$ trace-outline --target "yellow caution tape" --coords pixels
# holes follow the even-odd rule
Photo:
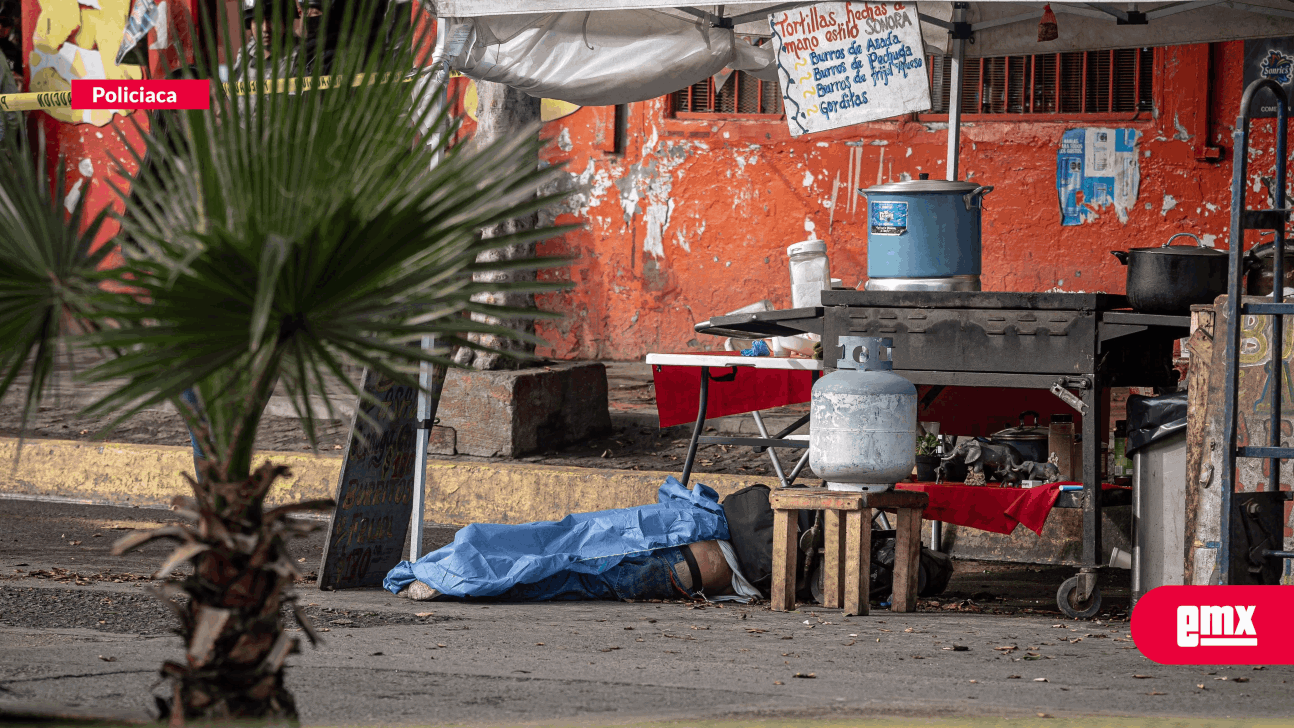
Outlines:
[[[38,92],[7,94],[0,94],[0,111],[28,111],[53,108],[68,108],[70,104],[70,90],[60,92]]]

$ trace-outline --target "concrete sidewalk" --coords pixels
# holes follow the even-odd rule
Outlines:
[[[776,614],[760,607],[609,603],[504,604],[410,603],[380,592],[312,593],[306,601],[341,612],[424,614],[419,623],[361,628],[331,627],[325,645],[293,658],[289,681],[307,724],[374,725],[510,724],[552,721],[613,722],[691,717],[916,716],[1118,716],[1288,719],[1293,668],[1164,667],[1147,662],[1127,639],[1126,625],[1063,623],[1048,618],[926,613],[845,618],[828,609]],[[5,699],[146,711],[161,660],[181,654],[178,637],[69,629],[0,628],[0,685]],[[114,587],[94,590],[102,599],[131,588]],[[24,581],[7,587],[48,590]]]
[[[1207,719],[1288,719],[1294,667],[1169,667],[1152,664],[1135,649],[1125,620],[1067,621],[1051,613],[1050,586],[1064,569],[960,563],[941,607],[925,599],[918,613],[843,617],[838,611],[804,607],[797,613],[774,613],[761,606],[591,602],[516,604],[412,603],[379,591],[322,592],[307,584],[298,588],[311,619],[328,631],[326,645],[291,658],[290,680],[306,723],[316,725],[568,724],[603,725],[645,721],[714,718],[745,725],[757,720],[959,717],[1036,719],[1038,713],[1105,726],[1116,716]],[[182,655],[167,612],[147,594],[145,578],[167,551],[160,544],[119,559],[106,553],[111,541],[129,530],[174,519],[166,510],[0,501],[0,677],[0,701],[51,702],[79,709],[149,710],[159,663]],[[290,545],[308,568],[317,563],[320,535]],[[1012,605],[1012,615],[958,611],[971,597],[982,603]],[[429,549],[449,541],[454,529],[434,527],[424,533]],[[59,567],[79,577],[33,578]],[[1126,589],[1109,596],[1126,604]]]

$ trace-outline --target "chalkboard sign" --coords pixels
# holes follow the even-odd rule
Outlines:
[[[336,509],[329,526],[318,584],[321,589],[335,589],[380,586],[386,573],[401,560],[413,509],[416,447],[420,424],[418,417],[418,388],[399,385],[366,369],[363,378],[363,389],[384,403],[385,409],[370,401],[357,406],[337,488]],[[361,405],[366,414],[380,425],[377,431],[358,416]]]
[[[915,3],[834,2],[789,10],[769,16],[787,120],[793,137],[929,109],[931,105],[924,47]]]

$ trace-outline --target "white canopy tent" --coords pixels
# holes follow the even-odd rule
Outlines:
[[[812,2],[755,2],[739,0],[722,5],[702,6],[659,0],[420,0],[443,24],[437,55],[471,78],[505,83],[533,94],[589,105],[606,105],[657,97],[688,86],[727,68],[763,75],[773,63],[771,49],[747,42],[744,38],[770,36],[769,14],[816,5]],[[1058,18],[1059,38],[1039,43],[1038,26],[1045,3],[977,0],[970,2],[916,2],[927,52],[951,57],[948,160],[948,179],[957,179],[962,65],[964,58],[1127,48],[1294,36],[1294,0],[1198,0],[1140,3],[1050,3]]]

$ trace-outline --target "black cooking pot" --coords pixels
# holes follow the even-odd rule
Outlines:
[[[1009,445],[1019,452],[1023,460],[1044,463],[1049,460],[1049,429],[1040,425],[1040,415],[1033,411],[1026,411],[1020,415],[1019,426],[994,433],[990,438],[996,443]],[[1033,426],[1026,426],[1025,420],[1028,415],[1033,415]]]
[[[1189,233],[1177,233],[1161,246],[1112,252],[1127,268],[1126,294],[1132,307],[1141,313],[1189,315],[1191,305],[1212,303],[1217,296],[1226,292],[1228,280],[1228,257],[1225,252],[1204,246],[1197,236]],[[1170,247],[1173,240],[1182,236],[1192,237],[1198,244],[1194,247]]]

